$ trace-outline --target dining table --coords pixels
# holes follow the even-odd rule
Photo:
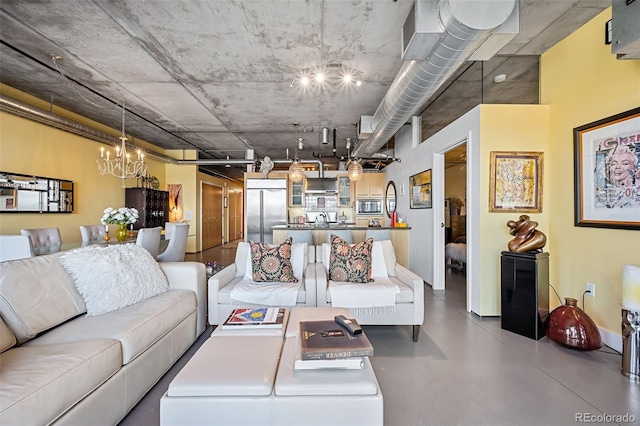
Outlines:
[[[56,245],[39,247],[35,252],[37,256],[50,254],[77,249],[78,248],[94,245],[104,245],[127,244],[136,244],[136,237],[130,238],[124,241],[119,241],[115,238],[111,238],[107,243],[103,239],[97,240],[68,242]],[[170,240],[165,238],[162,234],[159,247],[159,253],[162,253],[167,247]]]

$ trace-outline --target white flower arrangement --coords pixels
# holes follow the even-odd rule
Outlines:
[[[118,209],[114,209],[110,207],[105,209],[103,213],[104,213],[101,219],[101,224],[133,224],[138,221],[139,214],[137,209],[133,208],[122,207]]]

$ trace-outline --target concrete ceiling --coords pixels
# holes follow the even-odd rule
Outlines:
[[[346,156],[345,138],[356,136],[355,124],[362,115],[373,115],[401,66],[401,29],[414,0],[316,0],[201,0],[197,1],[135,0],[40,1],[2,0],[0,7],[0,82],[114,128],[121,128],[121,104],[126,104],[126,132],[165,149],[197,149],[200,158],[244,159],[246,149],[255,149],[256,159],[268,155],[275,159],[294,158],[297,136],[303,137],[304,149],[297,154],[303,159],[320,158],[334,169],[338,163],[332,152],[332,137],[327,145],[321,143],[321,127],[336,128],[337,157]],[[492,61],[465,66],[425,104],[423,116],[423,140],[479,103],[538,103],[538,56],[610,5],[611,0],[520,0],[520,32]],[[341,63],[341,69],[357,70],[363,81],[362,87],[352,87],[330,84],[321,89],[303,90],[290,84],[302,70],[326,65],[330,62]],[[222,167],[205,166],[236,178],[247,168]],[[498,86],[493,81],[493,77],[504,72],[509,78]],[[63,57],[52,61],[52,54]]]

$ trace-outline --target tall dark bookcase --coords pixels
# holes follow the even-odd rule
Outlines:
[[[501,328],[536,340],[541,339],[545,334],[544,325],[549,312],[549,253],[518,253],[503,251],[501,257]]]
[[[166,191],[156,190],[148,188],[126,188],[125,199],[125,206],[132,207],[137,209],[140,215],[138,222],[134,224],[134,229],[147,228],[160,226],[164,227],[165,223],[169,217],[168,213],[169,205],[169,193]]]

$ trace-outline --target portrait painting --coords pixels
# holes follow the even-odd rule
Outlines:
[[[613,228],[640,229],[640,107],[632,110],[592,123],[574,129],[575,225],[580,226],[609,227]]]

